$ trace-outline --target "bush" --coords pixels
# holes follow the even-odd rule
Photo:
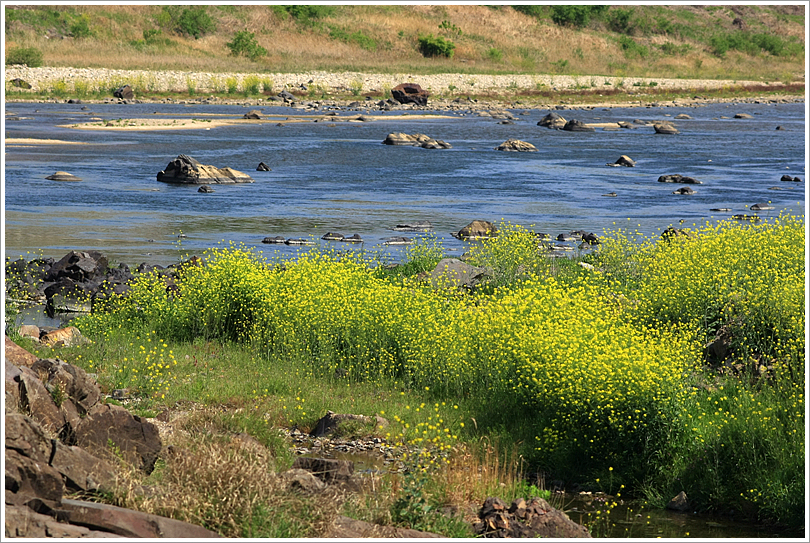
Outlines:
[[[626,56],[631,57],[636,55],[642,58],[645,58],[649,52],[648,48],[639,44],[634,40],[627,36],[620,36],[618,42],[620,46],[625,53]]]
[[[254,61],[267,54],[267,50],[259,45],[253,33],[244,30],[238,31],[231,42],[227,42],[226,45],[230,50],[233,56],[245,56]]]
[[[76,38],[84,38],[91,37],[93,34],[89,27],[89,15],[83,14],[79,17],[78,17],[74,23],[69,26],[69,31],[72,36]]]
[[[288,6],[283,6],[287,13],[299,22],[306,23],[311,23],[313,19],[320,19],[331,15],[334,11],[334,7],[327,5],[292,5]]]
[[[454,53],[455,45],[452,41],[446,40],[440,36],[435,37],[431,34],[425,36],[421,36],[418,38],[419,48],[420,52],[426,57],[444,56],[448,58],[452,58]]]
[[[515,5],[511,6],[514,10],[536,18],[540,18],[545,14],[547,10],[547,6],[535,5]]]
[[[608,19],[608,25],[611,30],[624,34],[631,34],[634,29],[631,20],[634,12],[630,9],[623,9],[619,8],[609,12]]]
[[[577,28],[582,28],[588,24],[592,16],[597,16],[607,11],[608,6],[566,5],[556,5],[552,7],[552,13],[551,17],[554,23],[561,26],[573,26]]]
[[[42,66],[43,60],[43,53],[38,49],[34,47],[19,47],[7,50],[5,64],[8,65],[25,65],[29,67],[38,67]]]
[[[214,31],[216,27],[216,23],[208,13],[205,6],[198,6],[184,9],[180,14],[175,25],[175,30],[182,34],[190,35],[197,39],[203,35]]]

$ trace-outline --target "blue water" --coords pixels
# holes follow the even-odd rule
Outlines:
[[[785,173],[805,179],[805,104],[717,104],[694,108],[625,108],[561,111],[562,116],[590,123],[642,120],[673,120],[678,113],[688,113],[693,119],[675,121],[680,135],[655,135],[651,126],[630,130],[571,133],[536,126],[547,110],[512,110],[519,120],[505,126],[490,118],[439,112],[452,118],[410,119],[412,112],[388,112],[383,119],[366,123],[301,122],[277,126],[277,121],[195,130],[117,132],[78,130],[57,125],[103,119],[222,115],[237,118],[255,107],[212,105],[90,104],[85,112],[80,105],[7,103],[6,138],[44,138],[84,142],[89,145],[53,145],[5,148],[5,255],[13,259],[30,251],[58,258],[73,249],[100,249],[113,259],[133,266],[143,262],[170,264],[180,256],[231,241],[285,254],[297,249],[260,243],[265,236],[319,238],[328,231],[362,235],[362,249],[398,253],[381,245],[397,223],[429,220],[448,250],[462,252],[465,245],[449,235],[475,219],[513,222],[553,235],[579,229],[601,234],[604,229],[631,228],[652,235],[681,220],[688,225],[748,212],[746,206],[770,201],[777,208],[759,215],[773,218],[782,210],[803,215],[806,183],[780,182]],[[252,176],[256,183],[215,187],[214,194],[197,194],[197,186],[173,186],[158,182],[155,175],[179,154],[188,154],[205,164],[237,169]],[[381,145],[390,132],[422,133],[451,143],[453,149],[437,150]],[[691,197],[671,194],[679,185],[656,182],[660,175],[678,173],[703,180]],[[536,153],[507,153],[493,150],[509,137],[529,141],[540,150]],[[44,178],[62,169],[83,179],[76,183],[50,181]],[[294,117],[304,113],[284,107],[259,107],[264,114]],[[638,162],[635,168],[606,167],[624,153]],[[272,168],[270,172],[254,171],[262,160]],[[731,119],[735,113],[750,113],[754,119]],[[711,208],[732,208],[730,213],[712,213]],[[601,196],[616,191],[616,198]]]

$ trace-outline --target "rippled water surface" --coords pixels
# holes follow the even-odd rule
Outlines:
[[[364,249],[378,249],[397,223],[428,219],[449,249],[462,250],[464,245],[448,235],[475,219],[512,222],[554,235],[577,228],[598,233],[619,226],[653,234],[682,219],[687,224],[748,212],[745,206],[771,201],[777,210],[759,213],[771,217],[783,209],[803,214],[806,184],[779,181],[785,173],[805,179],[805,104],[720,104],[694,108],[627,108],[561,111],[561,115],[588,123],[671,119],[683,112],[693,119],[675,121],[680,135],[655,135],[652,128],[584,133],[558,131],[536,126],[547,110],[511,110],[519,119],[509,126],[472,114],[422,120],[410,119],[414,112],[390,112],[374,122],[263,123],[195,130],[149,131],[90,131],[58,127],[95,118],[111,119],[151,117],[226,116],[239,118],[252,107],[215,105],[95,104],[88,105],[7,103],[6,138],[45,138],[84,142],[88,145],[7,146],[5,150],[5,254],[13,258],[32,250],[58,258],[73,249],[100,249],[114,259],[133,265],[144,262],[169,264],[185,253],[198,253],[225,240],[282,252],[296,249],[261,244],[264,236],[319,238],[328,231],[362,235]],[[213,194],[198,194],[196,186],[173,186],[158,182],[155,175],[179,154],[188,154],[205,164],[236,169],[252,175],[256,183],[216,187]],[[390,132],[422,133],[451,143],[452,150],[436,150],[381,145]],[[657,183],[658,176],[675,172],[703,180],[691,197],[670,194],[681,185]],[[528,141],[540,150],[536,153],[503,153],[493,149],[510,137]],[[57,182],[44,179],[60,169],[82,178],[82,182]],[[635,169],[606,167],[624,153],[637,161]],[[263,107],[264,115],[292,116],[303,113],[284,107]],[[270,172],[254,171],[262,160],[272,168]],[[735,113],[750,113],[754,119],[732,119]],[[732,208],[731,213],[711,213],[710,208]]]

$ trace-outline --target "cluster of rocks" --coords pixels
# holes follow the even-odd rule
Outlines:
[[[508,507],[502,499],[495,497],[488,497],[481,508],[478,515],[479,521],[473,525],[476,535],[486,537],[515,538],[534,538],[538,537],[553,538],[591,538],[590,534],[585,527],[570,520],[565,513],[550,506],[544,498],[533,498],[528,502],[523,498],[516,499]]]
[[[95,378],[80,368],[56,359],[41,359],[19,347],[5,336],[5,438],[6,506],[5,537],[220,537],[215,533],[196,525],[103,504],[65,498],[67,492],[78,492],[90,495],[114,491],[120,461],[149,474],[153,469],[163,447],[155,425],[119,406],[106,403]]]
[[[27,261],[23,258],[6,262],[6,291],[8,296],[16,301],[31,301],[45,304],[48,315],[52,317],[57,313],[78,314],[91,312],[95,305],[109,299],[113,296],[127,293],[136,275],[151,272],[159,273],[163,278],[168,290],[176,288],[175,282],[176,274],[183,266],[200,264],[197,256],[181,263],[167,267],[142,263],[137,267],[134,275],[126,264],[120,263],[118,267],[110,268],[107,257],[101,251],[86,251],[71,251],[57,261],[52,258],[37,258]]]

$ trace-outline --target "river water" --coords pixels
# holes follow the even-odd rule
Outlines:
[[[396,259],[398,249],[381,246],[397,223],[429,220],[449,251],[462,251],[465,245],[449,235],[475,219],[512,222],[554,235],[580,229],[598,234],[620,226],[652,235],[683,219],[685,226],[748,212],[746,205],[770,202],[777,209],[760,213],[760,217],[774,217],[782,210],[802,214],[805,206],[805,183],[779,181],[783,173],[805,179],[805,104],[715,104],[698,107],[624,108],[559,111],[564,117],[590,123],[642,120],[672,120],[681,112],[693,118],[674,121],[681,134],[656,135],[651,127],[582,133],[552,130],[536,125],[548,110],[510,110],[517,118],[512,125],[472,113],[437,112],[434,118],[416,120],[414,111],[393,111],[372,122],[307,122],[279,125],[275,121],[197,130],[129,131],[93,131],[59,127],[93,118],[239,118],[256,106],[185,104],[95,104],[6,103],[5,137],[68,140],[88,145],[5,146],[5,255],[14,259],[30,251],[60,259],[69,250],[101,250],[112,259],[132,266],[144,262],[166,265],[225,241],[292,255],[298,248],[261,244],[266,236],[319,239],[327,231],[360,235],[365,243],[350,248],[379,251]],[[256,183],[215,187],[214,194],[198,194],[196,186],[174,186],[158,182],[155,175],[179,154],[189,154],[204,164],[237,169],[252,176]],[[453,149],[439,150],[381,145],[390,132],[423,133],[451,144]],[[679,185],[656,182],[660,175],[678,173],[702,180],[693,196],[671,194]],[[495,152],[495,147],[511,137],[535,144],[539,153]],[[262,107],[262,114],[283,120],[304,113],[287,107]],[[44,179],[59,170],[79,176],[82,182],[61,182]],[[638,162],[635,168],[605,166],[625,153]],[[265,162],[273,171],[256,172],[258,162]],[[752,119],[733,119],[736,113],[749,113]],[[730,212],[710,212],[711,208],[731,208]],[[359,111],[340,111],[339,115],[357,115]]]

